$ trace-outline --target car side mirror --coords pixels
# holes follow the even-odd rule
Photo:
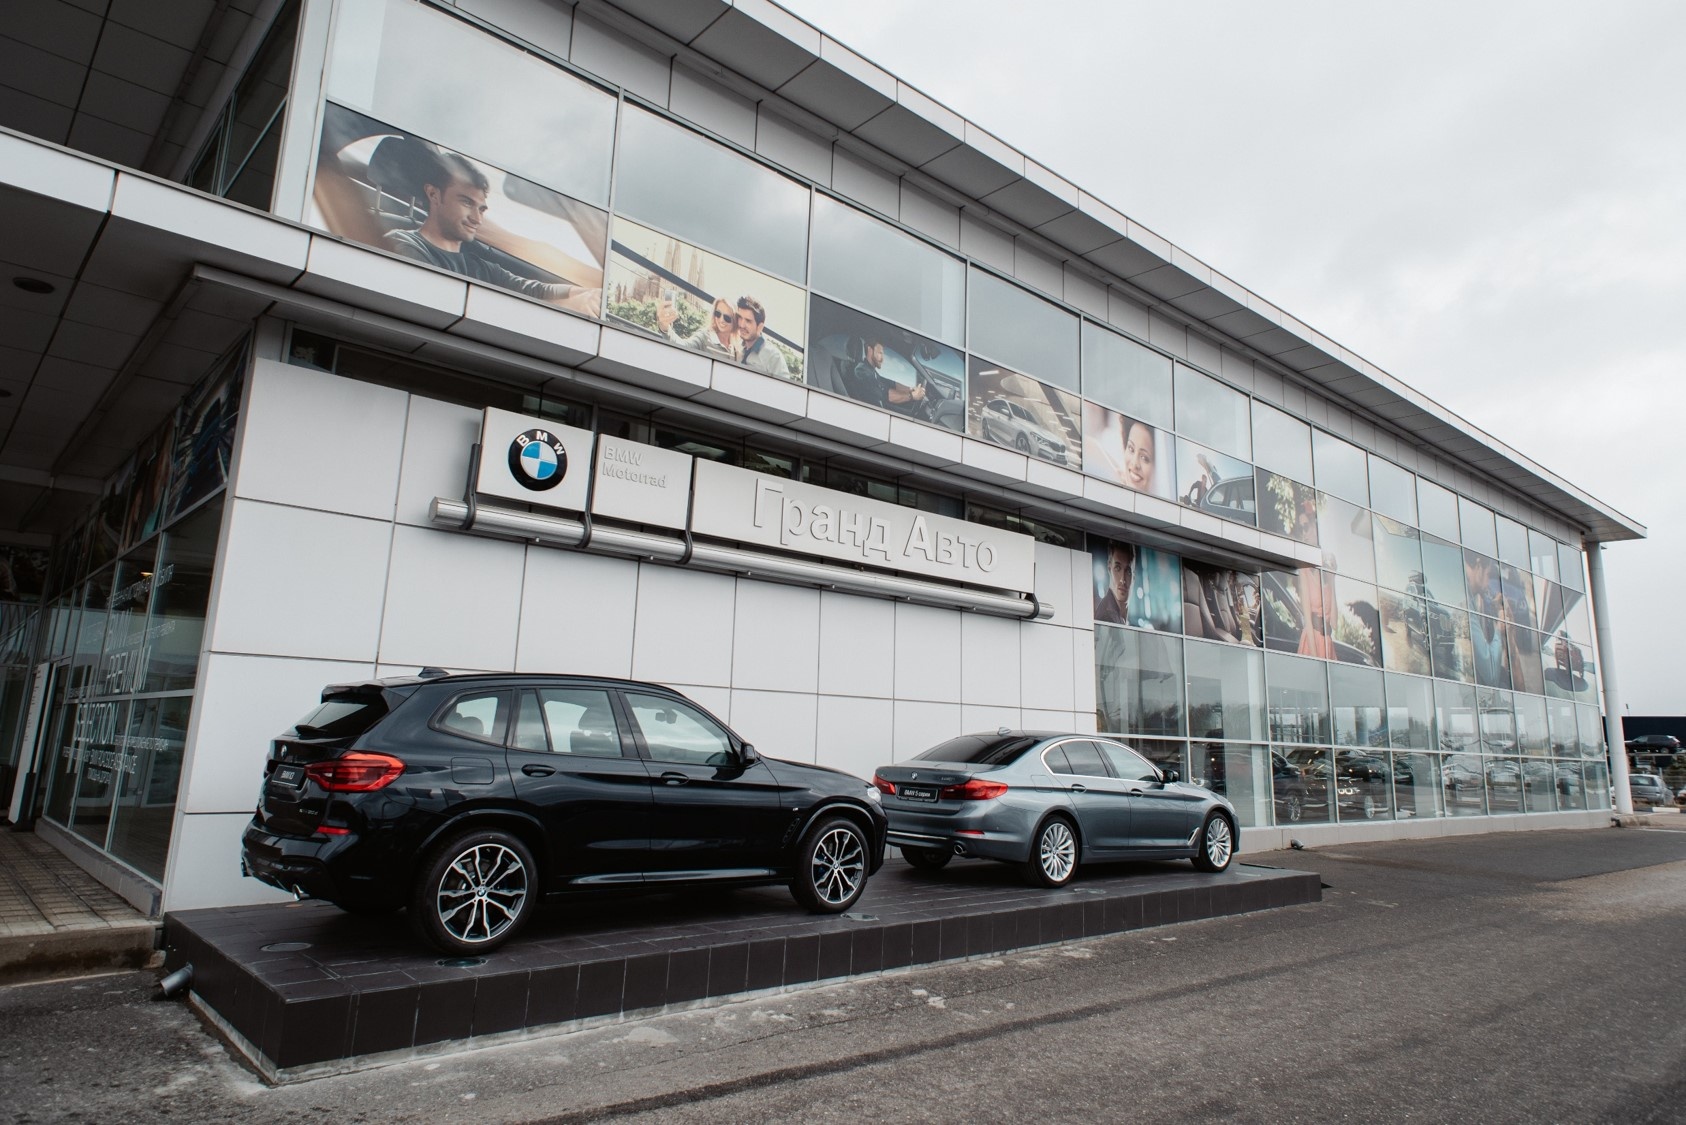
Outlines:
[[[753,745],[748,743],[742,743],[740,750],[740,759],[743,766],[748,767],[754,765],[760,760],[760,756]]]
[[[1173,769],[1162,770],[1162,781],[1167,784],[1180,781],[1180,775],[1178,771]]]

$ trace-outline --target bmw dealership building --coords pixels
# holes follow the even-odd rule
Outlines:
[[[239,850],[273,738],[311,708],[325,685],[434,668],[609,674],[674,685],[771,755],[867,775],[958,733],[1002,727],[1107,732],[1234,802],[1244,848],[1609,823],[1608,711],[1615,707],[1598,545],[1643,536],[1643,527],[767,0],[247,0],[159,5],[38,0],[0,26],[0,199],[13,221],[0,275],[0,791],[7,813],[151,913],[277,897],[239,871]]]

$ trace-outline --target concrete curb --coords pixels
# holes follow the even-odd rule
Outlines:
[[[89,973],[147,968],[158,958],[159,924],[150,921],[122,925],[0,938],[0,986],[39,981]]]

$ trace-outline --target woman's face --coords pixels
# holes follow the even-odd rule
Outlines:
[[[1150,428],[1140,423],[1132,423],[1127,432],[1124,454],[1125,485],[1139,491],[1148,492],[1152,490],[1154,470],[1153,434]]]

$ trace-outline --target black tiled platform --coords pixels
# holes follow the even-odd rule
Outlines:
[[[1221,875],[1202,875],[1183,863],[1110,865],[1086,869],[1070,887],[1055,892],[1030,889],[1006,865],[960,861],[932,876],[891,858],[849,915],[809,916],[778,887],[588,900],[542,908],[519,939],[474,965],[454,965],[414,943],[401,916],[371,920],[315,902],[173,913],[164,919],[168,968],[193,963],[196,998],[268,1078],[279,1079],[347,1068],[353,1059],[699,1001],[1212,917],[1320,900],[1317,874],[1237,864]]]

